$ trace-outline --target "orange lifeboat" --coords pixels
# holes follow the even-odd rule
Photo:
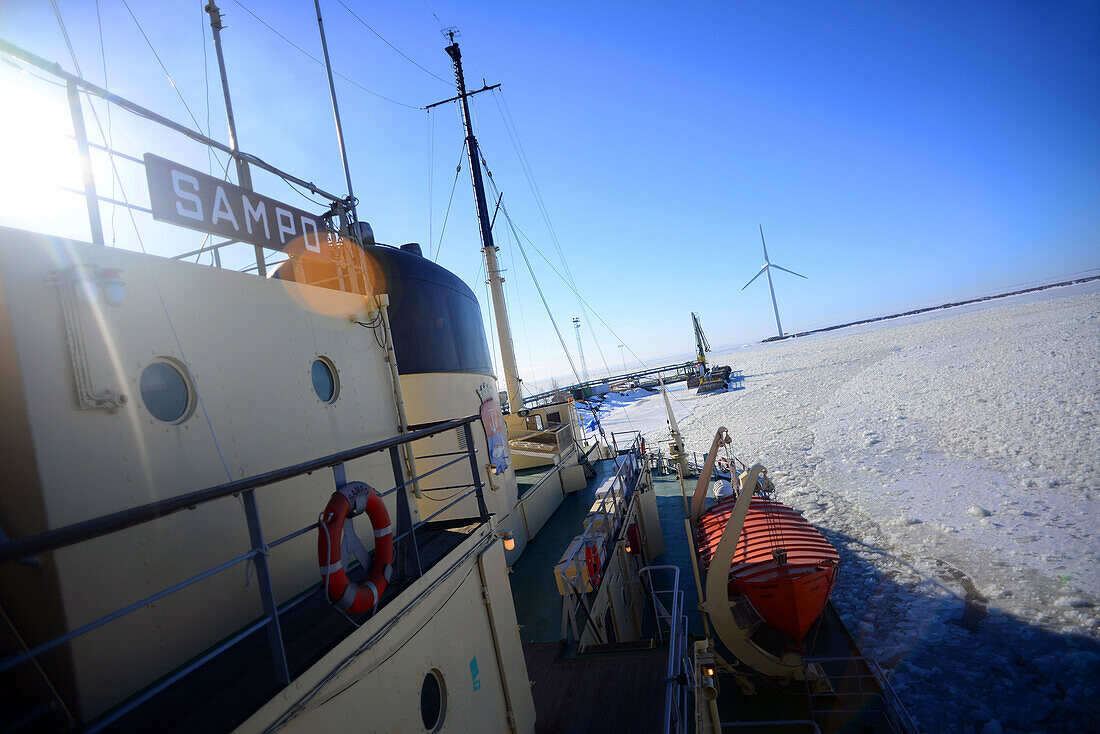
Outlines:
[[[839,554],[817,529],[792,508],[762,496],[752,496],[729,574],[729,594],[745,596],[768,626],[799,642],[824,610],[838,573]],[[700,516],[697,526],[697,548],[701,561],[707,569],[736,504],[736,495],[722,500]]]

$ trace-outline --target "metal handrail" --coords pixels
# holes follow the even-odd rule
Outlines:
[[[617,472],[612,478],[611,487],[601,500],[600,505],[597,512],[612,515],[608,505],[609,498],[615,497],[615,507],[619,508],[614,512],[616,522],[625,516],[630,494],[626,485],[626,480],[625,476],[627,468],[631,466],[630,462],[624,461],[618,464]],[[582,530],[582,542],[571,553],[561,572],[563,579],[570,583],[575,589],[571,579],[565,576],[565,570],[575,559],[580,550],[586,545],[586,541],[591,525]],[[612,544],[622,525],[616,524],[608,534],[608,542]],[[632,447],[632,453],[625,456],[634,456],[638,449],[637,444]],[[616,488],[620,490],[617,494]]]
[[[560,393],[568,394],[575,390],[603,384],[610,384],[618,381],[668,372],[675,372],[677,377],[686,375],[693,370],[697,362],[692,361],[680,363],[621,374],[603,378],[597,378],[556,389],[524,397],[524,404],[530,404],[556,395]]]
[[[517,503],[522,503],[527,499],[534,495],[543,485],[556,475],[565,464],[573,457],[576,452],[575,446],[562,455],[560,460],[552,466],[530,487],[521,496],[517,498]]]
[[[658,635],[660,635],[660,624],[663,620],[668,626],[669,646],[665,680],[666,687],[663,731],[668,734],[675,714],[677,721],[677,731],[681,731],[685,722],[680,720],[679,705],[673,705],[673,690],[679,683],[679,676],[686,670],[685,662],[687,658],[687,640],[686,617],[683,613],[684,592],[679,587],[680,568],[675,564],[645,566],[637,572],[640,579],[644,573],[648,578],[650,594],[653,605]],[[660,570],[674,570],[672,588],[658,591],[654,583],[652,572]],[[658,594],[667,594],[671,596],[671,611],[658,601]],[[677,702],[684,695],[681,689],[677,696]]]
[[[781,721],[760,721],[738,722],[719,722],[720,729],[733,728],[764,727],[776,727],[807,726],[816,734],[821,734],[821,731],[817,723],[811,720],[785,720]]]
[[[571,624],[579,644],[583,633],[576,623],[576,615],[583,608],[589,619],[592,619],[587,596],[577,584],[581,574],[577,573],[575,578],[570,578],[566,571],[577,559],[577,554],[588,545],[589,526],[582,530],[581,541],[562,565],[562,569],[558,573],[565,585],[572,592],[563,596],[563,635],[564,637],[566,620]],[[611,515],[608,505],[609,498],[614,498],[616,510],[614,514],[615,524],[606,535],[604,552],[609,552],[614,546],[628,508],[633,486],[628,487],[626,483],[626,473],[628,468],[639,468],[627,461],[618,462],[616,473],[613,476],[609,490],[604,496],[597,511],[604,514]],[[640,435],[636,435],[628,456],[638,459],[640,454]],[[579,599],[579,604],[570,604],[572,597]],[[570,453],[577,451],[575,446]]]
[[[375,442],[283,468],[136,507],[54,529],[0,545],[0,562],[9,561],[25,556],[43,553],[68,545],[114,532],[211,501],[282,481],[303,474],[330,467],[449,430],[468,425],[481,418],[477,414]]]
[[[343,462],[388,449],[396,486],[380,494],[387,495],[464,458],[469,460],[472,478],[469,490],[432,515],[413,523],[407,497],[398,495],[398,523],[403,509],[409,526],[394,542],[411,535],[419,573],[423,573],[415,540],[415,530],[451,507],[475,494],[478,500],[478,520],[488,521],[473,438],[470,425],[481,417],[476,415],[439,423],[430,427],[262,474],[53,530],[0,545],[0,560],[18,559],[30,553],[42,553],[147,522],[179,510],[235,494],[241,494],[252,543],[249,551],[28,650],[0,660],[0,671],[22,664],[77,637],[238,564],[249,560],[256,563],[265,613],[231,637],[95,723],[92,730],[109,724],[196,668],[254,632],[267,626],[277,680],[284,686],[290,682],[278,615],[308,597],[313,588],[280,605],[275,603],[266,562],[269,550],[319,527],[315,521],[270,543],[263,541],[253,489],[331,466],[337,487],[345,483]],[[464,456],[419,476],[404,478],[398,453],[401,445],[451,430],[463,430],[467,448]]]
[[[0,660],[0,672],[20,664],[45,652],[116,619],[229,568],[259,555],[261,551],[253,549],[248,552],[176,584],[99,618],[65,634],[43,643],[20,654],[11,656]]]
[[[894,726],[894,722],[887,712],[886,717],[892,730],[905,734],[916,734],[920,729],[914,718],[890,683],[876,660],[865,656],[856,656],[855,660],[866,665],[868,673],[841,674],[829,675],[832,680],[852,680],[861,681],[871,679],[878,685],[880,694],[888,705],[888,711],[898,716],[900,729]],[[825,663],[850,663],[854,659],[849,657],[816,657],[807,659],[803,662],[820,664]],[[821,697],[821,695],[811,693],[811,698],[815,696]],[[864,693],[862,686],[859,695]]]

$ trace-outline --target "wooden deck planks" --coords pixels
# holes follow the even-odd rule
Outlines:
[[[524,651],[536,709],[536,732],[609,732],[618,731],[645,732],[660,731],[664,712],[665,686],[662,680],[667,667],[667,649],[609,654],[584,655],[573,658],[561,658],[562,642],[525,644]]]

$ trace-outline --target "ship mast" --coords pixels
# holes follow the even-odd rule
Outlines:
[[[490,289],[509,405],[509,412],[514,413],[522,409],[524,404],[521,392],[521,381],[518,375],[516,360],[504,298],[503,279],[496,254],[499,248],[494,245],[490,218],[488,213],[477,142],[472,125],[468,101],[469,96],[495,87],[486,87],[467,94],[458,43],[454,40],[456,31],[451,29],[446,32],[451,42],[445,49],[453,61],[457,85],[466,135],[466,146],[475,198],[482,246]]]
[[[240,156],[239,151],[235,119],[230,96],[220,30],[224,29],[220,9],[214,0],[210,1],[204,8],[209,17],[220,75],[228,124],[229,140],[238,174],[238,182],[241,187],[249,190],[253,188],[250,170],[246,161]],[[266,277],[266,263],[263,248],[259,245],[254,246],[257,265],[257,274],[261,277]],[[215,248],[213,251],[216,264],[221,267],[220,249]]]

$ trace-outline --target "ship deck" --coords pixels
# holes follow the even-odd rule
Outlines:
[[[553,577],[553,568],[570,542],[582,529],[582,522],[595,500],[595,491],[615,473],[616,465],[612,459],[592,462],[597,474],[588,480],[585,488],[565,497],[561,504],[536,536],[528,544],[509,577],[522,639],[525,644],[558,641],[562,639],[561,620],[562,599]],[[702,618],[697,609],[699,602],[691,570],[691,556],[684,525],[685,505],[679,482],[675,475],[665,476],[654,474],[653,479],[666,550],[653,561],[653,565],[674,565],[680,568],[680,586],[685,592],[684,608],[688,616],[689,632],[702,635]],[[671,588],[671,572],[655,572],[655,580],[664,588]],[[527,469],[522,479],[517,472],[517,480],[533,483],[540,475]],[[689,492],[694,488],[692,484],[687,487]]]
[[[863,659],[834,608],[829,604],[820,618],[806,635],[807,657],[822,661],[819,665],[828,678],[829,688],[811,690],[805,682],[793,682],[783,685],[755,675],[751,677],[756,692],[747,695],[731,674],[719,672],[717,678],[719,690],[718,707],[722,722],[736,721],[743,728],[753,732],[752,723],[784,721],[786,725],[762,724],[759,730],[781,734],[803,734],[813,731],[867,734],[891,734],[902,729],[891,725],[888,705],[867,662]]]
[[[668,653],[664,646],[631,650],[629,645],[582,654],[562,642],[562,601],[553,578],[553,566],[578,531],[599,487],[616,469],[612,459],[594,462],[597,473],[580,492],[567,496],[514,566],[510,579],[536,710],[536,731],[649,731],[661,729],[664,699],[663,677]],[[831,604],[806,636],[808,657],[825,659],[821,664],[832,690],[812,691],[802,682],[785,686],[751,675],[757,692],[747,696],[731,674],[718,673],[719,709],[722,722],[734,722],[749,731],[802,733],[816,730],[834,732],[892,732],[879,686]],[[689,479],[682,490],[677,476],[652,474],[666,550],[652,564],[678,566],[690,636],[703,638],[703,624],[692,566],[693,560],[684,521],[687,516],[685,493],[690,497],[697,479]],[[659,588],[672,588],[672,572],[654,574]],[[775,721],[800,722],[777,727]]]
[[[523,647],[536,710],[536,732],[604,732],[621,731],[644,732],[659,730],[664,702],[664,683],[662,679],[667,663],[667,649],[661,648],[610,654],[589,654],[573,657],[564,656],[564,644],[560,642],[529,643]]]
[[[260,629],[204,664],[110,725],[108,731],[160,732],[229,731],[242,723],[280,690],[275,678],[265,627]],[[350,620],[329,605],[318,585],[302,593],[301,602],[279,615],[291,679],[298,677],[356,629]],[[424,524],[416,534],[421,567],[426,571],[460,545],[481,523],[476,520]],[[383,594],[380,607],[384,607],[416,578],[414,560],[413,574],[405,579],[396,576]],[[354,581],[362,583],[367,575],[363,569],[356,567],[348,573]]]
[[[616,472],[616,461],[608,459],[592,462],[597,474],[589,479],[585,488],[565,498],[513,567],[510,579],[535,704],[537,732],[581,731],[659,731],[664,703],[664,676],[668,659],[668,647],[624,644],[599,652],[580,654],[562,642],[562,600],[554,580],[553,567],[580,528],[594,501],[596,490]],[[666,550],[653,561],[653,565],[674,565],[680,568],[680,587],[685,591],[685,608],[691,633],[702,634],[702,624],[684,524],[685,504],[678,478],[653,474],[653,478]],[[672,572],[657,571],[654,578],[660,587],[671,588]],[[537,469],[516,477],[533,483],[540,476]]]

